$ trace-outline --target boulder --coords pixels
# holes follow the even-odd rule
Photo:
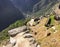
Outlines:
[[[57,28],[54,26],[51,28],[54,30]]]
[[[21,26],[23,27],[19,27],[8,31],[9,35],[15,35],[27,29],[27,27],[25,26]]]
[[[39,19],[41,20],[43,17],[44,16],[40,16]]]
[[[34,23],[34,19],[32,19],[26,24],[32,26],[33,26],[35,22]]]
[[[15,45],[16,44],[16,40],[12,37],[10,37],[10,41],[9,42],[13,45]]]
[[[36,21],[40,20],[40,18],[38,17],[33,20]]]
[[[56,16],[54,17],[58,22],[60,20],[60,16]]]

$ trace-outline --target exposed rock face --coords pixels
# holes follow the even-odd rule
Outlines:
[[[30,20],[27,24],[29,26],[34,26],[39,23],[38,21],[43,18],[42,16],[40,17],[38,19],[38,17],[34,19],[34,18]]]
[[[60,16],[55,16],[56,21],[57,20],[60,20]]]
[[[16,42],[16,40],[12,37],[10,37],[10,42],[13,46]]]
[[[20,27],[13,29],[9,31],[8,30],[9,35],[14,35],[19,33],[27,29],[27,27],[25,26],[21,26],[23,27]]]
[[[56,14],[55,18],[57,21],[60,20],[60,1],[58,4],[57,3],[53,9],[54,13]]]
[[[54,8],[53,7],[54,12],[58,15],[60,15],[60,3],[56,4]]]
[[[26,24],[32,26],[34,25],[34,19],[32,19]]]
[[[23,27],[20,27],[13,29],[7,32],[11,35],[12,35],[10,38],[10,42],[9,40],[10,44],[8,44],[5,46],[2,47],[9,47],[7,46],[14,47],[40,47],[40,46],[36,41],[33,36],[29,31],[26,26],[21,26]],[[12,46],[9,45],[12,44]],[[26,29],[27,29],[27,30],[26,31]],[[14,37],[14,35],[15,35],[15,36]]]

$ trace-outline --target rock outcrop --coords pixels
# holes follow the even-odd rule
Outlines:
[[[58,21],[60,21],[60,16],[55,16],[55,19]]]
[[[10,36],[10,40],[9,41],[6,45],[6,46],[3,45],[3,47],[41,47],[40,46],[38,43],[38,41],[37,43],[33,36],[29,31],[26,26],[21,26],[23,27],[20,27],[13,29],[9,31],[8,32]]]
[[[60,20],[60,3],[58,3],[58,5],[57,3],[53,9],[54,13],[56,14],[55,18],[57,21]]]
[[[14,35],[19,33],[27,29],[27,27],[25,26],[21,26],[23,27],[20,27],[13,29],[9,31],[8,30],[9,35]]]
[[[34,23],[34,19],[32,19],[26,24],[32,26],[33,26],[35,22]]]

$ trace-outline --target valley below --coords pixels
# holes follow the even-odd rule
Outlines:
[[[20,0],[22,1],[18,0],[5,0],[7,1],[3,0],[4,1],[1,0],[0,3],[1,4],[3,5],[0,5],[0,11],[1,9],[0,14],[0,47],[60,47],[60,1],[58,0],[36,0],[38,1],[34,0],[33,1],[31,0]]]

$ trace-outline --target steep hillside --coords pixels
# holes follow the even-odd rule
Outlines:
[[[12,2],[15,6],[17,8],[23,12],[27,13],[29,12],[27,11],[32,12],[33,8],[34,5],[40,1],[41,0],[11,0]]]
[[[6,47],[17,47],[18,46],[18,47],[60,47],[60,4],[58,3],[58,0],[40,0],[40,2],[35,5],[34,6],[32,15],[33,15],[32,18],[26,18],[24,17],[24,15],[21,13],[21,11],[17,8],[17,6],[13,5],[14,3],[13,4],[8,0],[5,1],[4,0],[2,1],[2,0],[0,1],[1,4],[0,5],[1,6],[1,9],[0,9],[1,11],[0,12],[1,17],[0,17],[0,25],[2,29],[4,26],[6,27],[6,26],[8,26],[9,24],[11,24],[9,27],[1,31],[0,33],[0,47],[2,47],[4,45],[4,47],[6,46]],[[29,2],[29,0],[28,1],[27,0],[24,0],[24,1]],[[54,8],[54,11],[52,11],[52,8]],[[39,16],[39,17],[33,17],[33,16]],[[49,13],[49,15],[44,15],[46,14]],[[19,20],[19,19],[23,19],[23,20]],[[54,6],[56,4],[56,7]],[[56,3],[58,3],[57,5]],[[25,18],[24,20],[23,18]],[[18,20],[17,22],[16,20]],[[15,23],[13,23],[14,21]],[[13,24],[11,24],[12,22]],[[29,42],[27,42],[28,40]],[[24,12],[22,11],[22,12]],[[50,13],[50,12],[52,12]],[[4,17],[4,16],[6,16]],[[21,17],[21,16],[23,16]],[[13,29],[11,30],[11,29]],[[12,0],[11,0],[12,1]],[[1,5],[2,4],[2,5]],[[16,7],[16,8],[15,7]],[[29,7],[28,7],[29,8]],[[30,9],[29,9],[30,10]],[[25,11],[25,10],[24,10]],[[27,10],[26,10],[27,11]],[[31,15],[30,16],[31,16]],[[42,15],[42,16],[41,15]],[[15,21],[16,21],[16,22]],[[11,45],[10,45],[11,44]],[[28,45],[27,45],[28,44]],[[39,45],[39,46],[38,46]]]
[[[45,25],[47,22],[49,18],[44,17],[43,19],[42,17],[41,21],[40,19],[38,24],[34,26],[30,26],[31,33],[32,33],[34,37],[39,43],[41,47],[60,47],[60,23],[59,25],[60,22],[55,20],[54,18],[54,23],[53,21],[54,25],[55,26],[50,27],[46,27]]]
[[[1,44],[1,47],[4,45],[6,46],[11,46],[11,47],[14,47],[15,46],[16,47],[16,44],[17,44],[17,46],[19,46],[20,47],[21,46],[21,47],[24,47],[25,46],[25,47],[28,47],[29,46],[30,47],[31,45],[33,45],[32,47],[38,46],[36,45],[34,46],[33,44],[37,44],[38,43],[39,47],[60,47],[60,20],[57,20],[53,17],[54,15],[51,14],[50,17],[44,17],[42,19],[36,20],[35,18],[34,21],[33,20],[31,20],[27,22],[25,26],[22,26],[22,25],[24,25],[24,22],[23,21],[18,21],[11,25],[11,26],[6,29],[6,30],[4,30],[2,32],[0,32],[0,44]],[[50,22],[48,27],[46,26],[46,23],[48,25],[47,22],[49,22],[49,19],[51,19],[50,23]],[[52,27],[51,24],[52,22],[51,21],[55,21],[53,22],[54,23]],[[9,41],[6,41],[7,38],[10,38]],[[30,25],[30,21],[33,21]],[[34,25],[34,23],[37,23],[37,24]],[[8,30],[8,29],[12,29],[12,30]],[[14,42],[14,40],[16,40],[16,42]],[[26,42],[29,41],[29,43]],[[15,27],[17,27],[16,29]],[[14,28],[13,30],[12,28]],[[10,37],[8,35],[10,35]],[[13,41],[14,43],[12,43]],[[11,44],[11,45],[8,45]],[[32,24],[32,26],[31,25]],[[7,32],[9,32],[7,33]],[[3,35],[3,34],[5,34]],[[24,37],[24,36],[26,36]],[[32,36],[34,36],[32,37]],[[6,40],[4,41],[4,40]],[[12,40],[10,41],[10,40]],[[13,45],[13,44],[15,44]],[[38,23],[37,22],[38,22]],[[21,26],[21,27],[20,27]],[[9,33],[9,34],[8,33]],[[30,36],[31,35],[31,36]],[[11,38],[12,38],[12,39]],[[34,41],[35,40],[35,41]],[[2,42],[1,42],[2,41]],[[10,43],[9,43],[10,42]],[[27,45],[28,44],[28,45]],[[11,46],[12,45],[12,46]]]
[[[40,14],[45,12],[51,8],[53,8],[51,7],[55,5],[53,4],[57,4],[55,3],[59,2],[59,0],[11,0],[12,2],[15,6],[17,8],[23,12],[25,13],[38,12],[39,10]]]
[[[38,15],[36,16],[47,14],[51,12],[52,11],[52,7],[57,3],[60,2],[60,1],[56,0],[41,0],[36,4],[34,5],[33,10],[33,15]]]
[[[22,11],[20,11],[16,8],[15,7],[12,3],[11,1],[7,0],[0,0],[0,31],[5,28],[9,25],[17,20],[22,19],[24,19],[25,16],[20,12]]]

